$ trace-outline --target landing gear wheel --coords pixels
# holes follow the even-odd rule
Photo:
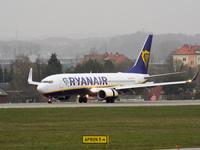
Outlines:
[[[105,103],[114,103],[115,101],[115,99],[110,99],[105,101],[107,102]]]
[[[84,103],[87,103],[87,97],[84,97],[83,100]]]
[[[113,99],[109,101],[111,101],[111,103],[113,103],[115,102],[115,99]]]
[[[106,100],[106,103],[110,103],[110,100]]]
[[[81,102],[87,103],[87,97],[85,96],[81,96],[79,99],[79,103],[83,103]]]

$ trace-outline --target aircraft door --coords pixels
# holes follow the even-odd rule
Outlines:
[[[62,79],[60,80],[59,81],[59,88],[62,89],[63,89],[63,84],[64,84]]]
[[[67,78],[62,78],[60,81],[60,86],[59,84],[60,88],[69,87],[69,82]]]

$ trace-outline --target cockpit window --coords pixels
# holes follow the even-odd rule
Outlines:
[[[54,82],[52,81],[42,81],[42,83],[47,83],[52,84]]]

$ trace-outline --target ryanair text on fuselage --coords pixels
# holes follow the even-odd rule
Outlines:
[[[107,80],[107,78],[103,76],[99,77],[69,77],[63,78],[63,82],[68,86],[68,85],[72,86],[76,86],[89,85],[108,85]]]

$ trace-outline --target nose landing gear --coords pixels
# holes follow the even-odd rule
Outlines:
[[[50,97],[48,100],[48,104],[52,104],[52,99]]]

